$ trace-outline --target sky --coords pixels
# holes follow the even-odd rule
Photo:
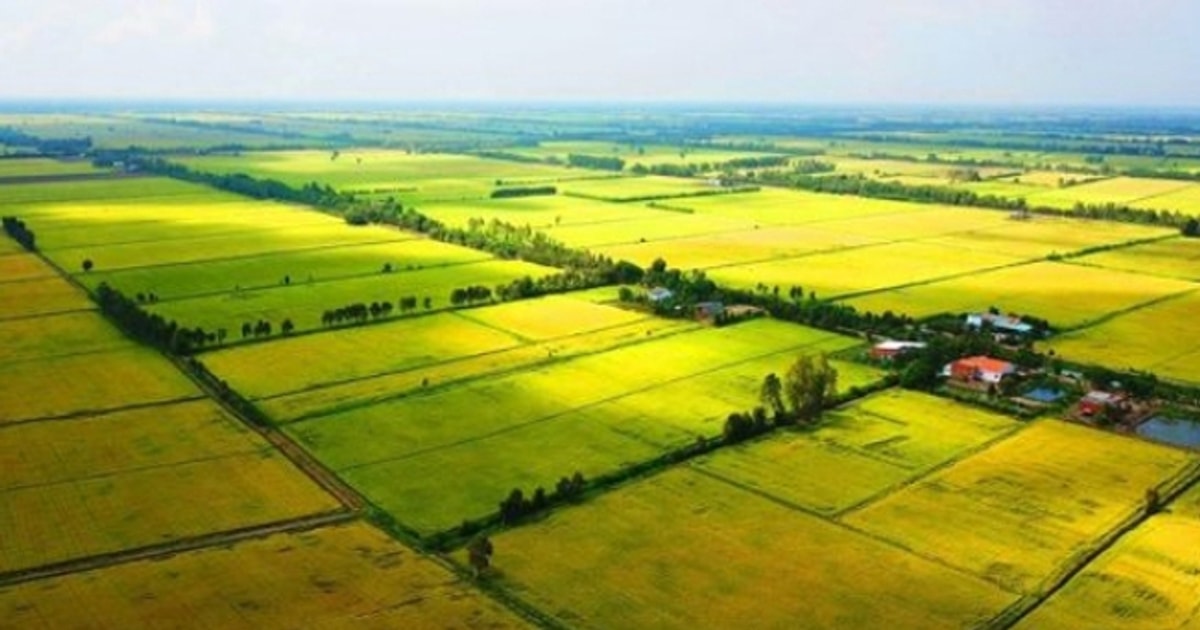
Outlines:
[[[634,101],[997,105],[1200,106],[1200,0],[568,0],[3,0],[0,4],[0,99],[259,100],[354,101],[530,101],[609,102]]]

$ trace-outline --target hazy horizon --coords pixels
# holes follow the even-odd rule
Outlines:
[[[622,0],[350,0],[343,2],[263,0],[99,0],[82,6],[65,0],[18,0],[1,5],[0,100],[7,102],[76,101],[396,104],[400,103],[519,104],[717,104],[984,107],[1200,108],[1200,41],[1189,32],[1200,22],[1200,4],[1183,0],[1153,0],[1136,5],[1109,0],[1082,5],[1064,0],[985,0],[981,2],[850,0],[798,4],[760,0],[738,2],[662,0],[651,4]]]

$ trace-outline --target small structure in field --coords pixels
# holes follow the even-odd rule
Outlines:
[[[1079,414],[1084,417],[1089,417],[1105,416],[1110,413],[1110,408],[1122,413],[1130,410],[1131,406],[1128,396],[1122,393],[1091,390],[1078,403]]]
[[[724,304],[719,301],[707,301],[695,303],[694,312],[696,319],[704,321],[714,322],[723,316],[726,311]]]
[[[1016,373],[1016,366],[1009,362],[981,355],[959,359],[944,366],[942,374],[952,381],[965,384],[980,383],[991,385],[998,385],[1006,377]]]
[[[664,287],[653,287],[647,293],[647,298],[652,304],[656,304],[666,302],[674,297],[674,293],[670,290]]]
[[[1034,332],[1034,326],[1024,321],[1018,316],[986,312],[988,313],[970,314],[966,316],[966,326],[971,329],[980,330],[989,327],[998,334],[1017,336],[1027,336]]]
[[[870,356],[873,360],[882,361],[893,361],[906,353],[925,348],[927,344],[923,342],[892,340],[887,340],[876,344],[870,349]]]

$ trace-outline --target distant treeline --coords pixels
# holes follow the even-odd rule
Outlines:
[[[991,139],[937,135],[926,138],[907,135],[860,133],[848,137],[860,140],[883,143],[918,144],[974,148],[1027,151],[1042,153],[1079,153],[1097,155],[1113,155],[1196,158],[1196,154],[1173,152],[1167,148],[1173,145],[1185,145],[1188,143],[1174,143],[1161,140],[1146,142],[1096,142],[1092,139],[1073,141],[1065,141],[1044,137],[1025,140],[1014,137],[999,137]]]
[[[581,154],[569,154],[567,161],[570,166],[602,170],[617,171],[622,171],[625,166],[625,161],[619,157],[611,156],[597,156]]]
[[[493,198],[511,198],[533,196],[552,196],[557,194],[557,188],[554,186],[528,186],[524,187],[514,187],[500,188],[493,190],[489,197]]]
[[[32,251],[36,251],[36,237],[32,230],[30,230],[24,222],[16,217],[7,216],[2,219],[4,232],[20,244],[27,250]]]
[[[0,127],[0,144],[10,146],[31,148],[41,155],[52,156],[81,155],[92,149],[93,143],[91,137],[65,138],[43,138],[31,135],[13,127]]]

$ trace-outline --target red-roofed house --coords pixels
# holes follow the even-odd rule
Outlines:
[[[992,384],[999,384],[1004,377],[1016,373],[1016,366],[1009,362],[985,356],[975,356],[960,359],[946,365],[943,369],[943,375],[960,382],[982,382]]]

